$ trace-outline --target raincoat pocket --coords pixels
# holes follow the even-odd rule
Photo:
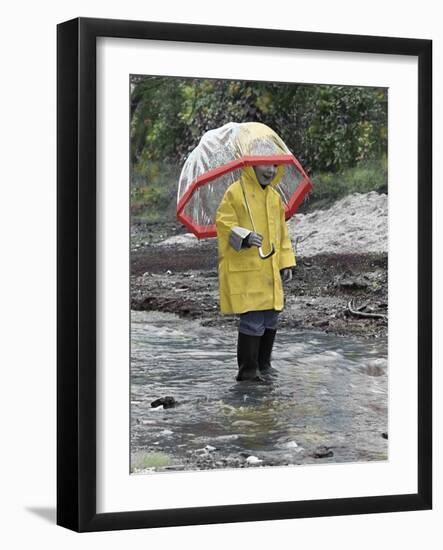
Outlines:
[[[262,261],[258,258],[254,258],[250,257],[251,258],[244,258],[240,259],[230,260],[228,264],[228,268],[229,272],[243,272],[250,271],[259,270],[261,266],[260,266],[259,262]]]
[[[230,260],[228,264],[229,276],[229,287],[232,295],[248,295],[262,292],[262,287],[260,277],[260,259],[251,257],[249,258],[237,258],[235,260]]]

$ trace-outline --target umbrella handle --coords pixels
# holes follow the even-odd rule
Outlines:
[[[275,248],[273,242],[271,245],[271,251],[268,253],[266,255],[263,251],[262,247],[259,247],[258,249],[260,258],[262,259],[266,259],[270,257],[275,254]]]
[[[242,181],[241,177],[240,179],[240,183],[242,190],[245,203],[249,216],[254,233],[256,231],[250,208],[247,199],[245,190]],[[275,252],[275,248],[273,243],[271,243],[271,250],[269,253],[265,254],[261,246],[258,249],[260,258],[262,259],[266,259],[272,256]]]

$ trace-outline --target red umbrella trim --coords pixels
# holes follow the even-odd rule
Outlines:
[[[201,225],[197,224],[188,216],[184,213],[184,209],[187,203],[197,189],[212,180],[234,170],[242,167],[263,164],[294,164],[304,178],[291,198],[289,203],[285,208],[285,218],[289,219],[294,213],[303,200],[305,194],[312,189],[312,184],[299,162],[293,155],[264,156],[256,156],[244,157],[212,170],[195,179],[177,205],[177,218],[192,232],[199,238],[214,237],[217,235],[215,224],[209,225]]]

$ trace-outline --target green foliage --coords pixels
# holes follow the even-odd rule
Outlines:
[[[132,174],[131,183],[131,215],[144,222],[148,223],[175,220],[175,211],[177,188],[177,184],[180,172],[180,167],[171,163],[163,162],[151,162],[144,160],[136,164]]]
[[[362,161],[378,158],[387,150],[387,94],[385,89],[379,88],[242,81],[133,76],[131,87],[131,158],[133,166],[148,161],[171,161],[181,164],[190,150],[194,148],[205,131],[222,125],[230,121],[260,121],[267,124],[280,134],[290,148],[309,171],[337,171]]]
[[[146,76],[133,75],[131,79],[131,113],[130,124],[131,146],[131,209],[133,214],[152,222],[172,213],[180,168],[189,153],[197,144],[204,132],[230,122],[258,121],[267,124],[279,134],[309,174],[315,174],[316,189],[313,196],[340,194],[345,187],[349,190],[369,188],[380,175],[380,168],[374,168],[387,153],[387,89],[380,88],[265,82]]]
[[[172,458],[168,455],[164,453],[156,452],[152,452],[138,451],[133,454],[131,463],[131,467],[132,471],[145,469],[150,468],[159,468],[171,465],[173,462]]]
[[[351,193],[366,193],[370,191],[387,192],[387,163],[386,156],[380,159],[363,162],[356,166],[345,169],[339,173],[325,172],[321,172],[312,176],[313,186],[313,190],[309,197],[308,202],[300,210],[310,210],[318,208],[327,208],[335,201]]]
[[[161,77],[146,78],[134,77],[131,86],[131,119],[130,123],[131,143],[131,158],[133,165],[151,160],[175,159],[180,140],[184,137],[186,127],[181,120],[180,116],[182,109],[183,99],[181,91],[181,80]]]
[[[336,86],[319,86],[312,89],[313,109],[309,117],[309,123],[303,138],[304,152],[311,156],[311,165],[314,169],[338,171],[362,161],[380,157],[386,151],[387,141],[386,124],[387,120],[385,95],[383,90],[378,89]]]

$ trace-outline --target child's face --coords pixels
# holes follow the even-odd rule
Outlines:
[[[271,164],[267,165],[259,165],[253,166],[258,181],[261,185],[265,186],[269,185],[274,178],[277,172],[277,164]]]

